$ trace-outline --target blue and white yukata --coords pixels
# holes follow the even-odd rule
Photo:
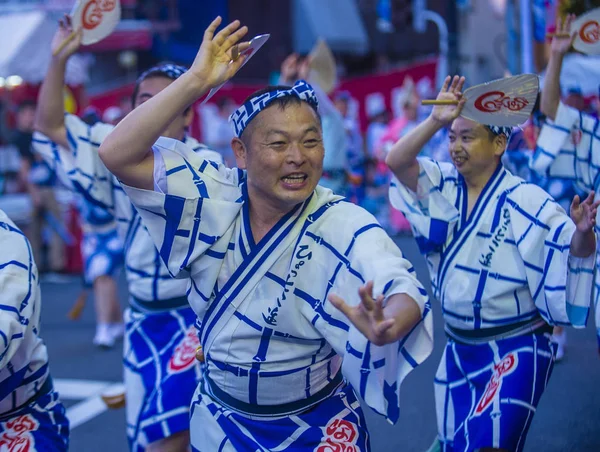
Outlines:
[[[365,420],[354,390],[375,410],[394,422],[398,420],[400,384],[406,375],[429,355],[432,349],[432,322],[428,298],[409,263],[370,213],[321,187],[281,219],[260,242],[255,244],[250,226],[246,173],[204,160],[183,143],[161,137],[155,146],[155,191],[124,187],[147,227],[170,271],[188,283],[188,298],[198,317],[199,334],[207,365],[191,409],[191,437],[193,451],[343,450],[352,452],[369,450]],[[373,279],[375,294],[407,293],[421,308],[422,319],[402,341],[379,347],[370,344],[327,299],[328,293],[336,293],[352,305],[358,302],[358,287]]]
[[[81,249],[84,266],[84,277],[86,285],[93,285],[94,281],[101,276],[116,276],[123,263],[123,244],[118,233],[116,221],[112,213],[87,201],[82,197],[79,210],[82,220],[83,235]]]
[[[55,143],[50,143],[47,137],[38,132],[34,132],[32,143],[32,149],[41,156],[58,183],[64,188],[74,191],[77,196],[76,202],[80,217],[83,234],[81,246],[84,268],[84,281],[87,286],[91,286],[98,277],[106,275],[115,277],[123,263],[123,246],[117,230],[117,224],[113,213],[88,201],[81,195],[77,193],[70,179],[61,163],[58,147]]]
[[[49,371],[47,349],[39,335],[41,306],[41,299],[38,271],[32,256],[30,244],[24,235],[7,216],[4,212],[0,210],[0,286],[2,293],[0,300],[0,451],[15,452],[51,451],[55,452],[68,451],[69,424],[64,407],[53,387]]]
[[[550,341],[551,325],[583,327],[586,323],[593,281],[594,258],[577,258],[570,255],[570,242],[576,226],[560,206],[540,188],[512,175],[500,164],[480,195],[471,213],[467,216],[467,191],[464,179],[452,164],[419,157],[420,171],[416,193],[394,180],[390,189],[391,205],[401,210],[410,222],[418,245],[427,260],[435,296],[440,300],[449,338],[435,378],[435,392],[439,439],[444,451],[472,451],[485,446],[515,451],[522,450],[534,412],[553,368],[555,345]]]
[[[536,145],[536,149],[531,162],[532,169],[541,175],[551,178],[558,178],[569,179],[573,181],[577,190],[586,193],[595,190],[597,199],[600,188],[600,136],[599,119],[586,114],[564,104],[560,102],[554,122],[548,119],[542,129]],[[594,296],[595,320],[599,351],[600,349],[600,275],[596,275]],[[600,263],[600,247],[597,247],[597,262]],[[595,230],[597,237],[600,230],[597,221]]]
[[[504,167],[514,175],[520,177],[526,181],[540,187],[554,199],[566,212],[570,212],[570,206],[574,197],[577,193],[574,186],[572,179],[556,178],[549,178],[540,175],[530,169],[530,163],[534,153],[532,150],[515,150],[511,151],[507,150],[504,154],[502,160]]]
[[[126,408],[127,432],[132,451],[143,451],[144,446],[189,428],[189,405],[200,378],[200,367],[195,357],[195,350],[199,344],[195,331],[195,314],[189,306],[186,296],[187,281],[173,279],[162,261],[140,217],[115,178],[102,163],[97,151],[104,139],[114,127],[100,122],[90,127],[77,117],[67,114],[64,120],[71,149],[67,150],[50,142],[35,141],[36,148],[46,145],[53,149],[44,153],[54,155],[55,164],[61,166],[68,176],[76,191],[83,195],[86,201],[113,214],[117,222],[120,237],[124,244],[126,274],[130,296],[130,308],[125,311],[124,374],[127,401]],[[222,161],[219,154],[206,148],[188,136],[185,141],[206,158]]]

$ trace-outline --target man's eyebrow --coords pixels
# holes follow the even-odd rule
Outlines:
[[[310,126],[302,133],[304,134],[308,134],[306,133],[313,132],[318,133],[319,131],[319,129],[315,126]]]
[[[286,136],[288,136],[288,133],[282,130],[276,129],[270,129],[266,131],[266,135],[267,137],[274,134],[278,134]]]

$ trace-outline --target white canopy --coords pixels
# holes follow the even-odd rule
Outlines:
[[[47,71],[51,56],[50,44],[58,26],[53,14],[43,11],[31,11],[9,14],[0,16],[0,77],[7,77],[13,75],[18,75],[25,81],[31,83],[38,83],[42,81]],[[69,61],[67,68],[66,80],[68,84],[76,85],[85,83],[88,79],[87,68],[87,59],[79,55],[75,55]]]

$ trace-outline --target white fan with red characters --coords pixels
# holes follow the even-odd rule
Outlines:
[[[573,42],[573,48],[582,53],[590,55],[596,55],[600,54],[600,8],[596,8],[578,17],[571,25],[571,29],[577,33]]]
[[[81,43],[84,45],[89,45],[100,41],[110,35],[119,23],[121,16],[121,6],[119,0],[78,0],[75,5],[70,15],[72,22],[73,30],[82,29],[82,38]]]
[[[527,122],[535,106],[539,91],[539,77],[534,74],[523,74],[489,82],[471,87],[464,92],[463,97],[467,99],[460,115],[466,118],[482,124],[506,127],[515,127]],[[424,100],[422,105],[456,105],[459,101],[449,100]]]

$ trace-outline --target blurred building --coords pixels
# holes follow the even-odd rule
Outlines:
[[[505,13],[492,8],[489,0],[472,0],[462,3],[457,23],[458,27],[458,64],[460,68],[460,73],[466,77],[468,85],[470,86],[503,77],[508,64],[507,31]]]

